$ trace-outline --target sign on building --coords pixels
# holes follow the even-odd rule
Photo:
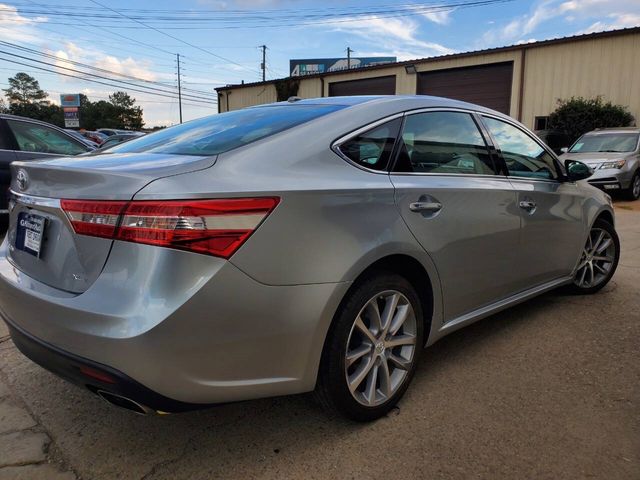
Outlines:
[[[391,63],[398,61],[396,57],[352,57],[351,59],[345,58],[306,59],[298,59],[290,60],[290,76],[302,76],[328,72],[344,70],[351,68],[356,68]]]

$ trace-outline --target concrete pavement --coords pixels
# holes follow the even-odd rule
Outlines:
[[[640,479],[640,212],[619,208],[616,215],[622,242],[622,258],[613,282],[595,296],[574,297],[552,292],[456,332],[427,350],[408,393],[393,414],[375,423],[362,425],[329,418],[307,395],[239,403],[191,413],[161,417],[142,417],[115,409],[82,389],[69,385],[24,358],[0,330],[0,466],[0,478],[88,479],[329,478],[429,478],[464,479],[563,478]]]

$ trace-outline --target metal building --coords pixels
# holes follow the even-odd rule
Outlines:
[[[219,112],[224,112],[254,105],[278,101],[278,90],[304,98],[345,95],[388,94],[424,94],[448,97],[483,105],[508,114],[534,129],[545,129],[547,116],[556,108],[557,100],[578,96],[589,98],[601,96],[607,101],[627,106],[640,124],[640,27],[634,27],[464,53],[460,53],[341,71],[247,84],[233,85],[217,88]]]

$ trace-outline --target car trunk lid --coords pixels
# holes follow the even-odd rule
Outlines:
[[[15,162],[11,165],[12,174],[9,229],[7,233],[9,260],[18,268],[37,281],[69,292],[80,293],[86,290],[98,277],[108,257],[113,240],[104,238],[99,238],[76,234],[67,215],[62,209],[60,200],[98,200],[129,201],[140,189],[157,179],[208,168],[215,163],[216,157],[186,156],[138,153],[134,154],[119,154],[66,158],[45,161]]]

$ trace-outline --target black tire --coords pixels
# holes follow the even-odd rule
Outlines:
[[[318,400],[329,412],[336,413],[356,421],[371,421],[383,416],[392,409],[403,395],[411,382],[424,345],[424,310],[419,297],[410,282],[398,274],[385,272],[378,272],[360,281],[350,289],[337,311],[325,341],[315,393]],[[395,391],[384,403],[374,406],[365,406],[356,400],[349,389],[346,376],[346,356],[350,337],[356,318],[368,302],[378,295],[390,290],[400,292],[410,304],[415,315],[415,346],[410,366],[406,371],[406,375]],[[387,353],[391,354],[393,348]]]
[[[594,229],[601,229],[606,231],[610,235],[615,247],[615,252],[613,256],[613,261],[607,275],[595,285],[586,287],[584,286],[580,286],[577,282],[580,271],[576,272],[576,278],[572,284],[567,287],[568,293],[585,295],[595,293],[602,289],[611,279],[616,271],[619,260],[620,252],[620,244],[618,236],[613,225],[602,219],[597,219],[591,228],[591,232]]]
[[[636,182],[640,182],[640,171],[636,171],[633,177],[629,188],[623,191],[622,194],[623,198],[630,201],[634,201],[640,199],[640,188],[636,188],[634,193],[634,185],[636,185]]]

